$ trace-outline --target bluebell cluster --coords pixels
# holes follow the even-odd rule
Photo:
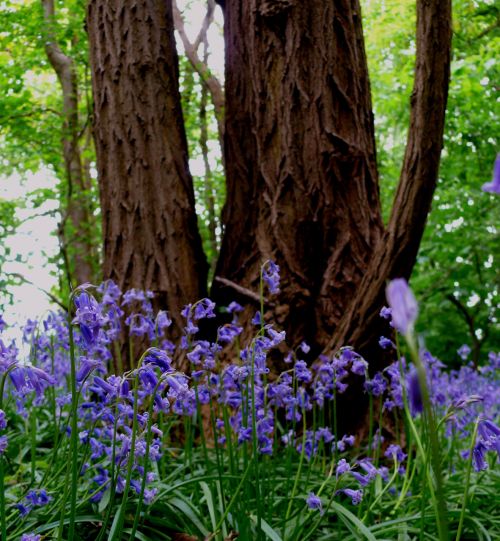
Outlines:
[[[2,379],[3,403],[10,403],[18,415],[27,416],[30,405],[43,406],[52,398],[63,436],[69,436],[70,328],[77,350],[78,436],[84,461],[80,472],[81,486],[97,504],[112,485],[118,495],[125,490],[127,464],[132,461],[131,489],[148,505],[157,497],[158,468],[154,467],[166,450],[168,429],[176,422],[190,421],[206,432],[205,441],[221,449],[248,446],[261,455],[272,455],[283,448],[292,449],[310,463],[320,457],[338,456],[334,471],[338,484],[336,494],[345,496],[355,505],[361,502],[364,489],[378,477],[389,483],[389,466],[404,476],[406,453],[394,442],[385,442],[382,430],[375,433],[370,450],[353,435],[337,435],[323,415],[356,378],[361,378],[365,390],[385,413],[402,409],[406,395],[412,415],[416,417],[422,412],[422,398],[415,367],[398,354],[393,340],[381,337],[380,346],[394,353],[395,361],[382,371],[369,376],[368,362],[348,346],[330,355],[321,355],[314,363],[305,363],[310,347],[304,341],[295,350],[285,347],[285,332],[264,321],[259,311],[253,319],[256,335],[245,344],[240,344],[242,329],[238,319],[243,308],[234,301],[226,309],[233,319],[219,328],[214,342],[197,338],[200,320],[216,317],[216,305],[208,298],[186,306],[182,312],[185,322],[178,344],[168,339],[172,321],[167,311],[153,311],[153,293],[134,289],[122,293],[115,283],[108,281],[95,288],[86,283],[73,293],[74,308],[70,323],[65,313],[51,313],[43,321],[28,321],[22,338],[30,348],[29,363],[21,360],[16,344],[5,345],[0,339],[0,375]],[[500,356],[491,352],[488,363],[477,371],[467,363],[458,371],[449,371],[425,349],[420,354],[425,365],[433,405],[439,418],[445,419],[446,435],[464,441],[470,437],[475,422],[479,422],[477,439],[473,451],[473,467],[479,471],[488,467],[487,452],[500,454],[500,430],[495,423],[499,418],[500,397],[497,379]],[[380,315],[387,320],[387,334],[411,332],[417,312],[416,302],[403,283],[397,282],[387,291],[390,308],[384,307]],[[22,516],[49,503],[52,497],[43,490],[27,492],[15,505]],[[139,338],[144,350],[131,353],[131,370],[116,374],[124,335]],[[279,292],[279,267],[269,261],[263,266],[262,277],[271,294]],[[7,451],[9,428],[6,410],[0,409],[0,455]],[[313,492],[304,497],[310,509],[322,511],[322,498]],[[278,373],[270,369],[270,352],[282,357],[284,370]],[[367,456],[350,461],[337,455],[354,447]],[[205,426],[199,413],[209,407],[213,420],[212,427]],[[222,360],[226,345],[238,352],[230,363]],[[188,360],[189,371],[178,370],[177,361]],[[464,347],[459,351],[465,363],[470,350]],[[463,446],[462,457],[468,459],[467,445]],[[312,411],[315,423],[306,422]],[[26,541],[38,538],[25,536]]]

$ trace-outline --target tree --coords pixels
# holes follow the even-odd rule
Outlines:
[[[499,78],[498,67],[500,12],[497,7],[485,1],[457,0],[453,5],[453,58],[442,156],[437,187],[412,277],[412,286],[421,302],[418,330],[425,339],[426,347],[445,362],[456,365],[464,362],[456,352],[464,342],[472,348],[470,358],[475,362],[484,359],[486,353],[495,349],[499,337],[495,317],[499,301],[497,270],[495,255],[498,251],[498,234],[496,230],[498,202],[494,196],[489,196],[479,189],[489,178],[498,146],[498,131],[493,120],[498,116],[499,106],[495,99],[496,90],[493,82]],[[413,0],[378,0],[367,2],[363,13],[374,106],[382,204],[386,220],[390,211],[390,202],[396,188],[398,171],[404,152],[405,140],[404,128],[409,123],[406,97],[410,97],[415,49],[415,16]]]
[[[176,322],[180,324],[180,309],[186,304],[204,296],[206,289],[207,266],[197,226],[193,188],[187,161],[187,146],[178,86],[178,61],[175,46],[171,3],[158,0],[129,3],[118,0],[91,0],[88,4],[87,20],[94,94],[94,133],[97,155],[104,243],[104,277],[113,279],[124,289],[135,287],[148,289],[156,293],[157,303],[169,307]]]
[[[417,1],[417,54],[408,139],[401,176],[389,222],[384,228],[380,205],[372,107],[359,3],[334,0],[303,3],[286,0],[260,2],[233,0],[224,3],[226,52],[224,148],[227,184],[227,199],[223,216],[224,234],[211,295],[220,304],[228,304],[237,291],[257,291],[262,262],[273,258],[281,267],[283,289],[272,311],[285,329],[291,346],[306,338],[315,353],[350,343],[372,358],[372,347],[380,332],[378,312],[383,303],[386,280],[396,276],[409,277],[414,264],[436,183],[442,142],[450,63],[451,2]],[[176,309],[202,292],[206,271],[196,226],[191,181],[187,170],[185,141],[177,87],[177,68],[170,3],[139,2],[129,7],[120,1],[91,0],[88,10],[95,106],[95,130],[105,241],[105,276],[115,278],[123,286],[143,286],[160,292],[169,307]],[[175,213],[177,201],[181,201],[185,212]]]
[[[436,183],[442,142],[450,63],[451,25],[451,2],[417,1],[417,55],[408,139],[401,176],[388,226],[383,227],[380,207],[372,112],[359,2],[313,0],[307,4],[288,0],[260,2],[225,1],[226,78],[226,106],[225,155],[227,175],[227,198],[223,219],[225,230],[216,275],[255,290],[262,261],[272,258],[281,266],[283,287],[275,312],[287,332],[291,346],[303,339],[313,342],[315,353],[324,348],[331,350],[350,343],[372,359],[374,342],[380,334],[378,311],[383,304],[386,280],[398,276],[410,278]],[[235,293],[216,280],[213,290],[214,299],[225,304]]]
[[[80,146],[80,124],[78,110],[79,91],[78,86],[77,71],[74,60],[63,52],[57,41],[54,0],[42,0],[44,26],[45,50],[49,61],[57,75],[62,91],[62,113],[64,121],[62,133],[62,143],[66,177],[68,185],[68,198],[66,211],[62,218],[60,226],[60,235],[64,258],[68,259],[67,250],[66,220],[70,220],[74,234],[72,238],[73,258],[72,267],[67,260],[66,266],[68,273],[68,283],[72,281],[72,273],[77,284],[95,281],[92,262],[93,258],[93,243],[88,231],[91,220],[91,208],[87,194],[91,190],[90,179],[85,176]]]
[[[1,175],[14,175],[24,179],[28,173],[41,171],[55,181],[50,188],[36,189],[24,200],[18,203],[18,208],[33,209],[24,220],[37,216],[52,215],[59,221],[58,236],[60,251],[54,259],[48,257],[48,262],[57,264],[59,272],[59,287],[54,292],[59,298],[66,298],[71,282],[73,286],[84,281],[99,280],[100,270],[99,251],[100,237],[98,211],[92,202],[96,193],[95,183],[90,174],[90,165],[93,160],[93,147],[88,127],[90,80],[87,76],[87,47],[82,21],[84,11],[79,0],[58,1],[57,18],[53,16],[55,2],[46,0],[33,0],[21,3],[7,0],[0,8],[2,23],[0,66],[0,81],[5,91],[0,101],[0,144],[2,148]],[[6,272],[7,285],[25,280],[23,276]],[[64,78],[65,82],[64,97],[60,83]],[[51,65],[47,52],[55,63]],[[59,82],[56,70],[63,78]]]

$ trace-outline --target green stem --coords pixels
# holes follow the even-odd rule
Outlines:
[[[463,503],[460,515],[459,524],[456,536],[456,541],[460,541],[465,515],[467,504],[471,473],[472,468],[473,450],[475,443],[477,435],[478,430],[479,418],[475,424],[469,452],[464,491],[463,498]]]
[[[138,378],[137,371],[140,367],[142,361],[141,357],[134,379],[134,401],[132,427],[131,441],[127,466],[127,471],[125,485],[121,504],[118,511],[117,527],[112,536],[111,541],[115,539],[121,539],[122,530],[125,516],[125,512],[132,476],[133,467],[135,458],[135,448],[137,433],[138,419],[137,421],[138,413],[138,403],[139,399],[138,392]]]
[[[437,517],[437,523],[440,541],[448,541],[448,530],[447,509],[444,494],[444,490],[441,463],[437,426],[434,414],[432,407],[425,368],[421,359],[413,336],[409,332],[406,337],[412,358],[416,367],[419,383],[421,390],[425,416],[428,427],[428,433],[431,449],[431,461],[436,487],[436,492],[434,500]]]
[[[298,469],[295,478],[294,483],[290,497],[286,515],[285,516],[285,522],[289,519],[292,507],[294,497],[297,490],[298,485],[302,469],[305,454],[306,432],[307,427],[306,422],[305,409],[303,408],[302,412],[303,428],[302,443]]]
[[[70,447],[70,459],[69,466],[71,469],[70,508],[69,524],[68,535],[69,539],[74,539],[75,529],[75,518],[76,508],[78,473],[77,467],[78,465],[77,456],[78,452],[77,439],[77,414],[78,400],[76,384],[76,370],[75,349],[70,307],[68,307],[69,335],[70,357],[70,382],[72,403],[71,404],[71,424]]]
[[[6,519],[5,504],[4,479],[4,463],[3,456],[0,456],[0,509],[1,531],[1,537],[2,541],[7,541]]]

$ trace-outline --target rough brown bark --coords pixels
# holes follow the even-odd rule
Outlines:
[[[192,181],[188,168],[187,147],[178,87],[178,62],[174,38],[171,2],[162,0],[89,0],[87,22],[90,44],[94,98],[94,132],[96,145],[103,223],[105,277],[114,279],[122,288],[138,287],[152,290],[157,294],[159,303],[171,310],[174,320],[181,325],[179,311],[185,303],[195,301],[205,294],[207,266],[197,227]]]
[[[68,188],[68,195],[66,208],[63,212],[63,217],[60,227],[60,236],[61,248],[64,253],[71,244],[71,254],[74,259],[70,261],[65,258],[66,271],[70,282],[74,281],[73,286],[83,283],[92,281],[94,274],[92,262],[93,258],[93,246],[90,236],[90,226],[91,214],[86,203],[88,195],[82,164],[79,142],[78,87],[76,68],[73,59],[62,51],[57,41],[55,27],[55,13],[53,0],[42,0],[45,36],[45,49],[47,57],[58,78],[62,90],[63,106],[62,112],[64,121],[62,138],[63,152]],[[71,231],[68,232],[68,221],[71,225]]]
[[[386,281],[396,277],[409,278],[414,265],[438,178],[439,161],[443,142],[444,123],[448,89],[451,52],[451,0],[419,0],[417,4],[417,47],[414,86],[411,98],[411,112],[407,143],[401,175],[388,226],[374,251],[369,267],[343,320],[336,330],[328,346],[332,349],[350,343],[369,358],[373,356],[373,347],[378,336],[387,330],[377,313],[384,303]]]
[[[306,3],[295,0],[226,0],[225,5],[226,80],[226,105],[225,155],[227,179],[227,200],[223,214],[225,229],[216,275],[253,290],[257,290],[261,263],[270,258],[281,266],[282,290],[276,311],[292,345],[304,338],[319,347],[324,346],[329,335],[339,323],[366,270],[373,249],[382,233],[371,102],[359,3],[351,0],[312,0]],[[213,298],[224,304],[234,297],[235,290],[216,279],[212,289]]]

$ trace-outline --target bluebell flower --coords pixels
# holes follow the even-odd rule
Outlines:
[[[481,470],[485,470],[489,467],[485,458],[485,454],[488,449],[486,445],[485,445],[483,441],[479,440],[476,444],[473,449],[472,456],[472,460],[473,466],[476,472],[483,471]]]
[[[0,456],[4,454],[8,445],[8,440],[7,436],[3,435],[4,436],[0,436]]]
[[[416,369],[412,369],[407,377],[407,388],[409,405],[411,413],[414,417],[423,411],[423,400],[418,375]]]
[[[392,312],[392,322],[396,329],[403,334],[412,330],[418,314],[418,305],[414,296],[405,279],[399,278],[391,281],[387,287],[386,292],[387,299]]]
[[[278,294],[280,291],[279,287],[280,283],[280,274],[279,276],[280,269],[278,265],[273,262],[274,261],[268,260],[262,267],[262,277],[264,281],[268,287],[271,294]]]
[[[7,325],[1,314],[0,315],[0,334],[5,329]]]
[[[81,356],[79,360],[79,368],[76,374],[76,380],[79,384],[84,381],[94,369],[101,368],[102,370],[102,363],[100,360],[94,359],[87,357]]]
[[[383,319],[390,320],[392,316],[392,310],[389,308],[385,306],[380,310],[379,316],[383,318]]]
[[[309,353],[311,348],[310,347],[305,341],[302,341],[300,345],[299,344],[299,348],[304,354],[308,354]]]
[[[381,336],[379,340],[379,345],[380,345],[382,349],[388,349],[392,347],[393,348],[395,347],[394,343],[389,339],[383,336]]]
[[[41,535],[39,534],[29,533],[27,534],[23,534],[20,541],[41,541]]]
[[[229,343],[237,336],[241,334],[243,328],[234,324],[227,324],[218,328],[218,341],[222,343]]]
[[[321,515],[324,513],[322,506],[322,502],[321,498],[317,496],[314,492],[310,492],[307,497],[306,500],[307,506],[312,510],[319,510]]]
[[[400,446],[395,444],[392,444],[387,447],[384,456],[388,458],[394,458],[397,462],[401,463],[402,462],[406,459],[407,455],[403,452]]]
[[[471,352],[471,348],[468,345],[464,344],[457,350],[458,355],[463,359],[461,360],[467,360],[467,359]]]
[[[238,303],[234,301],[233,301],[228,305],[227,310],[228,312],[232,314],[235,314],[239,312],[243,311],[243,307]]]
[[[102,314],[100,306],[94,297],[83,290],[82,292],[74,296],[74,303],[77,308],[75,316],[73,320],[73,324],[78,324],[87,347],[93,346],[96,343],[99,331],[107,321],[107,318]]]
[[[360,490],[354,490],[349,488],[345,488],[337,492],[343,493],[350,498],[353,505],[357,505],[362,501],[363,495],[363,490],[359,489]]]
[[[492,181],[487,183],[483,184],[482,189],[483,191],[498,194],[500,194],[500,153],[498,153],[494,165]]]
[[[194,309],[193,314],[194,320],[199,320],[205,318],[212,318],[216,317],[214,311],[216,304],[208,298],[204,298],[199,301],[194,305]]]
[[[0,409],[0,429],[2,430],[6,428],[7,424],[6,416],[4,411]]]
[[[377,372],[373,378],[373,379],[365,381],[364,387],[366,391],[374,396],[381,396],[384,392],[387,386],[387,383],[381,372]]]
[[[337,478],[346,473],[350,472],[351,468],[349,464],[346,460],[347,459],[340,459],[340,460],[337,465],[336,470],[336,476]]]
[[[357,375],[364,376],[365,376],[368,368],[368,364],[362,357],[358,355],[352,362],[351,368],[351,372]]]

